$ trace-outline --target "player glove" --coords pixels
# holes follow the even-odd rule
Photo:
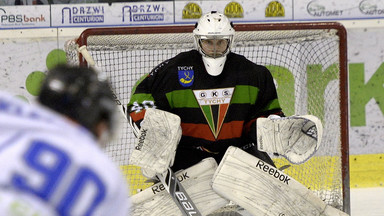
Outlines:
[[[316,117],[312,115],[281,117],[276,115],[272,115],[267,118],[257,118],[257,144],[258,150],[271,153],[277,153],[288,159],[291,163],[298,164],[305,162],[308,159],[317,151],[321,142],[323,128],[320,120]]]

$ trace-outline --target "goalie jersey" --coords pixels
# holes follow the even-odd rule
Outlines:
[[[20,100],[0,92],[0,194],[4,195],[5,191],[13,196],[11,205],[20,202],[22,197],[28,197],[37,200],[34,202],[50,207],[59,215],[102,215],[127,216],[129,207],[128,189],[119,169],[107,157],[101,150],[92,134],[81,126],[43,107],[36,105],[30,105]],[[10,211],[3,203],[0,207],[0,213]],[[0,201],[8,200],[3,197]]]
[[[266,117],[271,114],[283,115],[277,96],[276,88],[271,74],[267,68],[256,64],[248,60],[243,56],[233,53],[229,53],[222,73],[217,76],[212,76],[207,73],[200,53],[194,49],[180,54],[160,64],[149,73],[138,81],[133,89],[133,93],[128,106],[128,110],[134,123],[138,126],[143,118],[146,108],[152,107],[176,114],[181,117],[182,137],[177,149],[173,170],[185,169],[199,162],[204,158],[214,157],[219,164],[228,146],[236,146],[245,149],[249,146],[253,146],[246,151],[268,162],[273,163],[266,153],[260,152],[252,144],[256,143],[255,124],[256,119],[262,116]]]

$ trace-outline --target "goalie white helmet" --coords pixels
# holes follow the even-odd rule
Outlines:
[[[222,71],[225,63],[227,54],[230,52],[234,37],[235,31],[232,24],[226,16],[222,14],[215,11],[213,11],[202,16],[196,24],[195,28],[193,32],[195,40],[195,44],[197,49],[202,55],[203,60],[205,67],[207,71],[210,75],[215,76],[219,75]]]

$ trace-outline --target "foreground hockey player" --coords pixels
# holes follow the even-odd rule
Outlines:
[[[116,106],[108,84],[104,81],[100,81],[96,73],[92,69],[64,66],[59,66],[49,72],[43,84],[38,98],[39,104],[30,105],[20,100],[3,93],[0,94],[0,164],[1,168],[0,183],[0,215],[105,215],[124,216],[128,215],[130,203],[128,199],[128,187],[119,170],[107,157],[101,150],[100,145],[111,139],[116,125],[115,112]]]

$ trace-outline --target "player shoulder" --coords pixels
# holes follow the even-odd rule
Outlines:
[[[264,72],[268,72],[268,70],[265,66],[261,65],[258,64],[244,56],[236,53],[231,52],[228,56],[228,61],[231,62],[236,62],[236,67],[240,67],[239,66],[244,68],[253,70],[254,71]]]
[[[197,57],[201,57],[201,54],[196,50],[191,50],[183,52],[182,52],[175,56],[175,58],[180,59],[193,59]]]
[[[181,64],[185,64],[192,61],[192,62],[200,56],[201,56],[197,50],[191,50],[183,52],[182,52],[171,58],[164,61],[159,64],[150,72],[149,76],[153,76],[154,75],[168,72],[169,69]]]

